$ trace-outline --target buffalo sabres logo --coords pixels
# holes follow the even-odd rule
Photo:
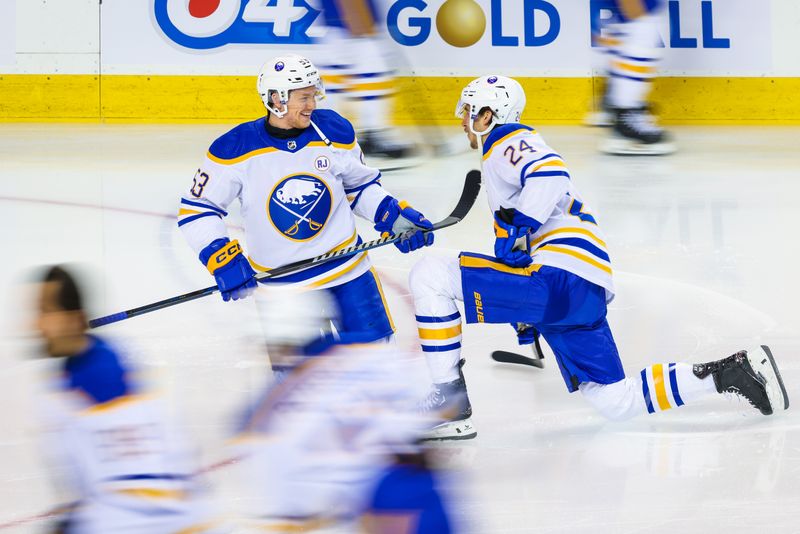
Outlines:
[[[268,201],[267,210],[269,218],[275,228],[286,237],[295,241],[304,241],[313,238],[320,232],[330,215],[332,207],[332,195],[330,190],[322,179],[310,174],[294,174],[283,179],[275,186]]]

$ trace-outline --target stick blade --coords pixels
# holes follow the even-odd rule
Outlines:
[[[450,216],[460,220],[464,218],[470,210],[474,203],[480,191],[482,178],[480,170],[472,170],[467,173],[463,190],[460,200],[453,210]]]
[[[530,366],[541,369],[545,368],[543,360],[532,358],[515,353],[504,351],[495,351],[491,353],[491,358],[495,361],[502,363],[507,363]]]

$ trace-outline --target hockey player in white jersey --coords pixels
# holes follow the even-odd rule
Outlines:
[[[255,273],[360,243],[361,239],[356,230],[354,214],[371,221],[378,232],[393,235],[413,228],[428,229],[433,226],[422,214],[392,197],[381,185],[381,172],[366,165],[351,123],[333,111],[315,108],[325,92],[317,69],[308,59],[295,55],[278,56],[264,64],[258,78],[258,90],[268,111],[266,117],[239,125],[213,142],[186,195],[181,199],[178,224],[191,247],[216,280],[224,300],[244,298],[256,288]],[[330,290],[343,313],[337,330],[373,331],[375,340],[391,336],[394,330],[377,277],[366,252],[314,266],[294,274],[269,279],[269,283],[295,284]],[[247,256],[238,241],[230,241],[223,221],[230,203],[239,199],[247,243]],[[433,243],[434,234],[419,231],[396,245],[404,253]]]
[[[601,114],[595,115],[595,124],[606,125],[599,116],[606,115],[613,132],[603,143],[601,149],[607,153],[617,155],[663,155],[675,152],[675,146],[666,132],[656,122],[647,102],[663,48],[660,46],[659,21],[663,16],[665,3],[661,0],[612,0],[608,5],[613,16],[612,22],[607,23],[608,29],[602,35],[599,30],[593,37],[604,50],[607,63],[607,73]]]
[[[444,503],[436,485],[436,474],[426,466],[426,455],[417,442],[431,423],[430,415],[417,410],[420,389],[409,358],[399,354],[394,344],[363,343],[370,340],[369,332],[347,332],[340,335],[319,335],[325,324],[334,319],[328,293],[269,287],[264,298],[265,335],[271,360],[289,370],[281,383],[269,385],[261,398],[248,407],[234,449],[249,497],[244,500],[244,532],[350,532],[425,534],[447,534],[451,530]]]
[[[45,402],[46,429],[51,439],[49,450],[55,473],[64,474],[60,485],[73,503],[59,520],[54,532],[73,534],[142,533],[187,533],[208,534],[227,531],[211,510],[200,485],[193,474],[194,466],[183,438],[167,418],[168,407],[138,382],[133,371],[110,344],[98,337],[87,334],[87,320],[83,310],[82,295],[73,276],[61,267],[52,267],[45,272],[38,287],[39,298],[36,325],[48,356],[62,360],[61,372]]]
[[[394,134],[390,124],[396,81],[395,69],[392,65],[389,49],[380,33],[380,7],[376,0],[321,0],[322,14],[327,30],[321,46],[324,59],[321,63],[327,93],[335,100],[340,98],[353,107],[357,118],[359,143],[367,156],[383,156],[391,158],[404,158],[412,155],[413,145]]]
[[[599,412],[612,419],[624,419],[645,413],[655,413],[691,403],[713,392],[731,392],[742,396],[765,415],[788,407],[788,400],[778,369],[766,346],[750,352],[742,351],[724,359],[704,364],[662,363],[651,365],[630,377],[625,374],[606,317],[606,305],[614,296],[611,261],[597,220],[578,192],[564,161],[533,128],[519,123],[526,101],[522,88],[515,80],[501,76],[486,76],[472,81],[463,91],[456,110],[473,149],[481,148],[484,182],[494,221],[495,243],[493,256],[464,252],[457,258],[426,257],[412,268],[409,282],[415,303],[419,335],[435,385],[427,404],[438,409],[450,402],[457,404],[459,416],[437,427],[430,437],[438,439],[463,439],[476,436],[461,365],[461,316],[455,302],[463,300],[467,323],[510,323],[517,329],[520,344],[532,344],[539,331],[553,351],[569,392],[579,391]]]

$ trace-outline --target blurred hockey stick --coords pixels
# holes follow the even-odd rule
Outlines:
[[[310,259],[294,262],[257,275],[256,280],[260,281],[285,275],[327,262],[331,260],[343,258],[400,241],[409,238],[416,230],[410,230],[403,233],[355,245],[336,251],[326,253]],[[95,328],[201,298],[219,292],[216,285],[139,307],[94,319],[89,322],[90,328]],[[464,185],[458,203],[449,216],[433,225],[433,231],[455,225],[465,217],[475,202],[481,186],[481,171],[473,170],[467,173]]]
[[[506,351],[495,351],[491,353],[491,358],[495,361],[503,363],[508,363],[532,366],[540,369],[544,368],[544,355],[539,340],[539,332],[535,330],[534,337],[534,342],[532,345],[532,351],[535,357],[530,357],[515,353]],[[523,327],[530,327],[530,325],[520,323],[517,328]]]

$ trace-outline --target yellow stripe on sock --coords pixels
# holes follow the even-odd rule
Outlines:
[[[671,408],[667,395],[664,379],[663,364],[655,364],[652,368],[653,381],[656,393],[656,396],[659,407],[662,411],[667,410]]]
[[[444,340],[454,338],[462,333],[462,328],[461,323],[452,327],[441,329],[433,329],[419,328],[419,335],[422,340]]]

